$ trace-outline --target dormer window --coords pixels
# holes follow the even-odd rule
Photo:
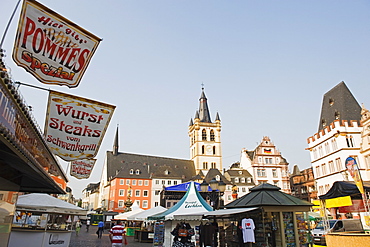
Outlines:
[[[218,175],[216,175],[215,179],[218,181],[220,181],[220,176]]]
[[[241,178],[241,183],[245,183],[245,178]]]
[[[136,171],[136,175],[140,175],[140,170],[138,168]]]
[[[169,173],[168,169],[167,171],[166,169],[164,172],[165,175],[168,175]]]
[[[235,183],[239,183],[239,178],[237,177],[235,177],[234,181],[235,179]]]
[[[133,175],[134,174],[134,170],[132,169],[130,169],[130,175]]]

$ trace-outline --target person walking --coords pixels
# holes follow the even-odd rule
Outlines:
[[[109,237],[112,244],[112,247],[121,247],[124,245],[122,244],[127,245],[126,232],[125,228],[120,220],[118,220],[116,225],[111,228],[109,232]]]
[[[76,223],[76,227],[75,232],[76,232],[76,236],[78,236],[81,228],[81,223],[79,219]]]
[[[88,220],[87,218],[86,225],[86,232],[89,232],[90,222],[89,218]]]
[[[104,228],[104,222],[102,221],[101,220],[98,224],[98,228],[97,235],[98,233],[98,238],[101,238],[102,236],[102,235]]]

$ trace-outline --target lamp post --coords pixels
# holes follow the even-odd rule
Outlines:
[[[203,193],[207,193],[207,197],[210,199],[213,209],[216,210],[220,208],[220,197],[222,197],[226,188],[226,185],[222,180],[218,181],[214,178],[208,184],[205,180],[200,184],[201,190]],[[208,187],[210,187],[212,191],[210,193],[209,191]]]

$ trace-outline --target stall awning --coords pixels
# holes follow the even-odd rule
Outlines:
[[[219,218],[227,218],[235,214],[239,214],[255,210],[260,209],[257,207],[254,207],[250,208],[241,208],[227,209],[223,209],[204,213],[204,217],[207,218],[213,217],[215,216]]]
[[[83,209],[79,207],[64,201],[51,196],[46,194],[36,193],[30,193],[32,194],[23,195],[19,196],[16,205],[16,210],[25,211],[35,212],[50,213],[62,214],[81,215],[86,215],[87,210]]]
[[[356,184],[352,181],[335,181],[329,191],[325,194],[318,197],[321,199],[330,199],[334,198],[347,196],[351,196],[352,199],[362,199],[361,193],[358,189]],[[366,181],[364,181],[364,188],[366,192],[370,192],[370,182]]]

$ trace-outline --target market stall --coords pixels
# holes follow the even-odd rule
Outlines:
[[[123,221],[126,228],[126,235],[129,236],[134,236],[135,232],[135,230],[140,230],[142,221],[128,220],[128,217],[144,211],[144,209],[140,208],[137,203],[134,202],[132,208],[131,206],[131,211],[126,212],[115,215],[112,221],[119,220]]]
[[[14,247],[23,246],[26,242],[28,247],[40,247],[53,246],[68,247],[70,240],[72,227],[75,218],[78,219],[77,215],[86,215],[86,210],[46,194],[33,193],[35,194],[19,195],[16,205],[16,213],[14,217],[8,247]]]
[[[147,218],[150,220],[156,220],[154,231],[154,246],[193,246],[198,241],[197,236],[196,227],[201,224],[203,213],[205,213],[213,210],[211,206],[202,198],[195,186],[194,182],[191,182],[188,187],[186,193],[178,203],[169,209],[159,214]]]
[[[134,236],[134,240],[138,241],[139,242],[153,242],[154,234],[154,226],[153,222],[148,221],[148,217],[152,216],[153,215],[161,213],[167,210],[167,209],[161,206],[157,206],[157,207],[152,208],[138,213],[127,217],[128,220],[135,221],[142,221],[143,223],[140,230],[135,230]]]
[[[311,241],[309,218],[308,213],[312,205],[311,203],[304,201],[280,191],[280,188],[270,184],[264,183],[252,188],[249,193],[238,199],[226,205],[225,208],[230,209],[254,209],[249,211],[233,214],[233,217],[225,217],[221,214],[209,215],[205,217],[211,217],[215,219],[220,219],[219,226],[222,221],[220,228],[220,247],[225,246],[221,241],[224,238],[228,246],[243,246],[244,242],[243,237],[244,233],[238,230],[239,226],[243,227],[243,220],[245,219],[254,224],[254,229],[253,234],[255,242],[254,246],[273,246],[280,247],[285,246],[289,247],[293,246],[308,247]]]
[[[354,181],[336,181],[326,194],[319,196],[323,211],[326,212],[326,209],[330,210],[333,218],[335,219],[339,218],[344,219],[348,218],[361,219],[365,231],[369,231],[370,227],[369,219],[367,214],[362,195]],[[337,233],[330,233],[325,236],[327,246],[344,246],[342,247],[351,246],[364,246],[363,243],[369,243],[370,239],[370,234],[365,234],[365,232],[353,232],[343,229],[343,232]],[[364,193],[369,194],[370,190],[370,182],[364,180],[363,185]]]

